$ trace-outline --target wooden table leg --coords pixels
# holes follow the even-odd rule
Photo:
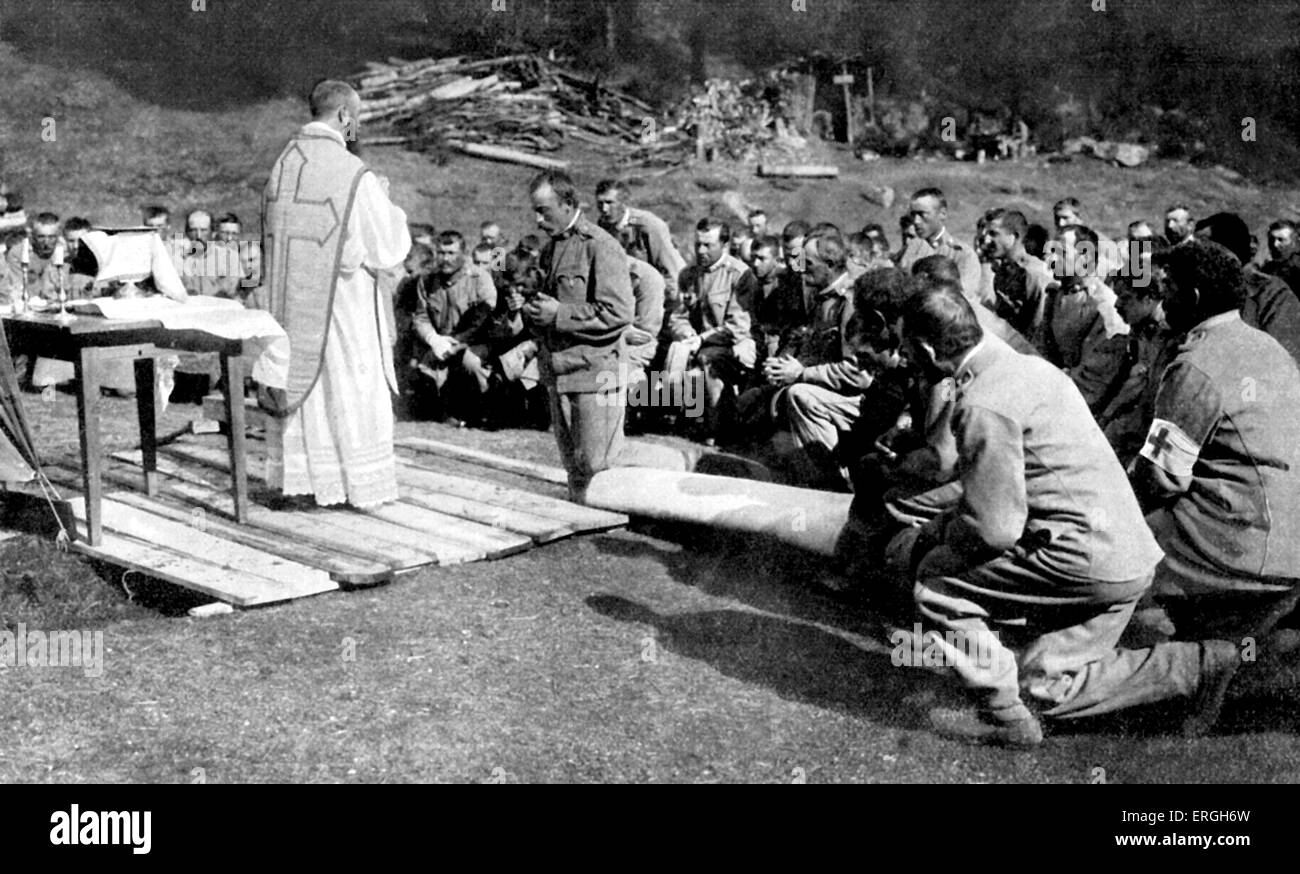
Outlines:
[[[74,364],[78,386],[77,397],[85,504],[87,525],[87,539],[91,546],[99,546],[102,539],[101,499],[102,495],[101,476],[102,462],[100,422],[101,395],[99,381],[99,350],[94,347],[81,348]]]
[[[228,443],[231,463],[233,500],[237,522],[247,523],[249,504],[247,482],[247,468],[245,442],[244,369],[241,357],[222,354],[220,359],[224,388],[223,392],[228,429]]]
[[[157,390],[155,381],[156,363],[153,357],[147,355],[135,360],[134,365],[137,407],[142,453],[142,464],[147,495],[155,498],[158,493],[157,450],[157,417],[156,402]]]

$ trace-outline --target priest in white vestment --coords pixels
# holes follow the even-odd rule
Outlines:
[[[378,272],[401,265],[411,245],[405,212],[390,201],[386,184],[347,150],[347,137],[356,137],[361,99],[347,83],[327,81],[315,86],[311,99],[313,119],[286,146],[271,173],[264,202],[264,261],[270,308],[290,336],[289,380],[285,390],[262,388],[259,400],[275,414],[268,429],[268,482],[286,495],[313,495],[319,505],[347,503],[362,509],[398,499],[393,438],[392,394],[397,389],[392,360],[393,334],[391,303],[377,279]]]

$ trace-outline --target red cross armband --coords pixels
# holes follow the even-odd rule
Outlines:
[[[1199,457],[1200,445],[1175,423],[1155,417],[1140,455],[1174,477],[1186,478],[1191,476],[1195,464]]]

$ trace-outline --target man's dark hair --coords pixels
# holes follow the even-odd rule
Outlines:
[[[1208,238],[1234,254],[1243,265],[1251,261],[1251,235],[1246,222],[1234,213],[1220,212],[1195,222],[1195,232],[1199,235],[1204,231],[1208,231]]]
[[[1053,207],[1053,213],[1061,206],[1068,206],[1077,213],[1082,212],[1082,205],[1080,201],[1073,197],[1068,197],[1058,200]]]
[[[515,250],[522,253],[527,252],[540,252],[544,246],[540,238],[534,234],[529,234],[520,239]]]
[[[802,237],[806,237],[811,229],[810,225],[806,222],[801,220],[793,220],[784,226],[781,237],[783,244]]]
[[[533,193],[544,187],[549,187],[556,195],[559,202],[576,210],[580,205],[579,194],[572,178],[565,171],[554,169],[548,169],[542,171],[534,177],[530,184],[529,191]]]
[[[315,119],[323,118],[347,105],[357,93],[353,87],[347,83],[339,80],[326,79],[319,82],[313,87],[308,100],[310,114]]]
[[[1219,243],[1203,238],[1194,238],[1187,242],[1157,254],[1152,258],[1155,265],[1163,268],[1172,281],[1181,289],[1195,289],[1200,293],[1197,308],[1190,323],[1195,324],[1209,317],[1240,308],[1245,296],[1244,276],[1241,263],[1235,255]]]
[[[947,282],[956,282],[959,286],[961,281],[959,268],[954,259],[946,256],[935,254],[918,259],[912,266],[912,275],[928,285],[932,285]]]
[[[1029,226],[1023,238],[1026,250],[1029,254],[1039,259],[1043,257],[1050,234],[1045,226],[1036,223]]]
[[[945,209],[949,206],[942,190],[936,187],[927,187],[918,190],[913,193],[911,200],[917,200],[923,198],[935,198],[939,203],[940,208]]]
[[[167,207],[159,205],[150,205],[142,208],[142,213],[144,221],[148,221],[160,217],[170,218],[171,213]]]
[[[231,224],[242,225],[242,223],[237,215],[231,212],[227,212],[214,220],[214,227],[223,224]]]
[[[60,217],[54,213],[46,211],[36,215],[32,221],[33,225],[39,224],[44,225],[58,225],[60,221]]]
[[[1138,282],[1136,277],[1124,271],[1119,271],[1107,281],[1117,295],[1128,292],[1138,299],[1162,299],[1164,294],[1164,287],[1161,280],[1159,271],[1153,271],[1147,282]]]
[[[820,226],[810,231],[805,240],[805,246],[809,242],[815,242],[817,257],[834,270],[842,270],[845,264],[847,253],[843,238],[833,227]]]
[[[65,233],[73,231],[86,231],[92,228],[91,222],[83,217],[72,217],[64,222],[63,229]]]
[[[820,222],[810,228],[809,236],[812,236],[829,232],[842,237],[842,230],[836,225],[829,222]]]
[[[983,339],[983,331],[971,305],[960,292],[946,286],[925,287],[905,301],[902,308],[904,329],[907,334],[932,346],[938,359],[955,360],[977,345]]]
[[[408,223],[408,227],[410,235],[413,239],[418,236],[427,235],[431,238],[436,237],[436,229],[432,224],[411,222],[413,223]]]
[[[22,193],[17,190],[11,190],[4,195],[7,205],[5,211],[10,213],[22,211],[24,207],[24,198]]]
[[[915,278],[900,268],[892,267],[869,271],[858,278],[854,285],[854,304],[857,311],[873,310],[879,312],[887,324],[891,326],[902,316],[904,303],[918,291],[919,285]]]
[[[1002,208],[996,208],[987,212],[985,217],[987,225],[995,222],[1018,237],[1023,243],[1030,225],[1021,211]]]
[[[748,218],[752,219],[760,216],[766,218],[767,214],[764,209],[759,208],[750,212]]]
[[[868,223],[863,226],[860,233],[876,243],[878,243],[887,251],[890,245],[887,234],[883,226],[878,223]]]
[[[437,242],[439,246],[457,245],[462,252],[465,251],[465,241],[464,237],[459,231],[453,230],[446,230],[439,234]]]
[[[696,226],[696,231],[707,233],[717,230],[719,233],[719,240],[723,243],[728,243],[731,239],[731,230],[727,222],[715,217],[710,216],[700,219]]]
[[[1100,239],[1097,233],[1087,226],[1078,224],[1071,224],[1063,227],[1060,232],[1063,237],[1067,233],[1073,234],[1077,244],[1081,242],[1087,242],[1090,246],[1095,255],[1098,254]]]
[[[1285,229],[1291,230],[1293,233],[1297,230],[1297,226],[1296,222],[1286,219],[1280,219],[1273,222],[1268,226],[1267,231],[1270,232]]]
[[[775,254],[779,254],[781,246],[780,242],[775,236],[769,235],[765,235],[755,238],[751,246],[751,255],[762,249],[767,249]]]
[[[617,193],[620,199],[624,198],[628,192],[626,184],[620,180],[614,179],[605,179],[598,182],[595,190],[597,196],[611,192]]]

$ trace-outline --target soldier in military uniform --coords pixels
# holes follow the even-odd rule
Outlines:
[[[939,254],[953,259],[959,268],[963,290],[970,299],[977,300],[981,286],[981,267],[976,252],[968,245],[957,241],[946,228],[948,205],[943,192],[937,188],[925,188],[913,193],[909,210],[916,236],[908,239],[898,259],[898,267],[910,272],[915,262],[930,255]]]
[[[530,199],[539,227],[551,236],[542,254],[542,291],[525,304],[524,313],[540,340],[539,357],[542,375],[551,397],[552,421],[560,454],[568,474],[570,498],[581,500],[592,475],[613,465],[624,449],[626,351],[621,339],[636,313],[627,256],[615,238],[583,217],[572,178],[560,171],[543,171],[530,184]]]
[[[421,275],[416,286],[417,305],[411,323],[422,347],[417,370],[423,378],[415,388],[415,401],[423,408],[436,410],[438,416],[475,420],[483,413],[482,401],[489,388],[489,374],[479,347],[497,306],[497,292],[488,270],[467,262],[465,239],[458,231],[445,231],[439,236],[434,271]]]
[[[993,297],[992,310],[1021,334],[1027,337],[1034,336],[1040,326],[1047,289],[1053,281],[1052,272],[1042,260],[1031,255],[1025,249],[1024,241],[1028,228],[1028,222],[1022,212],[998,208],[985,215],[984,241],[992,263]]]
[[[1033,339],[1041,354],[1068,374],[1079,388],[1090,408],[1099,411],[1109,402],[1122,378],[1121,370],[1130,330],[1115,308],[1115,293],[1098,274],[1098,236],[1084,226],[1069,226],[1061,230],[1053,263],[1056,279],[1046,292],[1039,330]]]
[[[720,408],[728,391],[734,393],[750,380],[757,360],[757,349],[751,332],[752,314],[756,301],[756,282],[752,273],[744,263],[727,252],[731,229],[718,219],[705,218],[696,227],[696,262],[682,271],[679,282],[683,303],[671,316],[669,329],[673,342],[668,351],[666,368],[673,376],[696,365],[702,370],[705,389],[704,419],[706,440],[715,440],[718,434]]]
[[[846,345],[846,329],[854,313],[854,286],[845,267],[846,249],[840,234],[830,231],[811,231],[804,247],[805,283],[816,292],[812,300],[809,329],[803,343],[766,362],[765,375],[769,384],[782,389],[772,404],[782,421],[789,425],[796,451],[792,460],[806,468],[799,476],[827,489],[846,490],[849,474],[836,453],[841,434],[852,429],[859,415],[863,395],[873,382],[873,375],[859,366],[856,354]]]
[[[919,368],[956,380],[953,418],[961,495],[955,506],[921,526],[909,529],[890,542],[889,556],[907,571],[926,632],[925,643],[974,695],[976,710],[933,709],[930,721],[940,734],[969,741],[1031,747],[1042,742],[1042,727],[1029,702],[1049,718],[1084,717],[1150,701],[1198,694],[1237,662],[1236,649],[1225,641],[1165,643],[1142,650],[1117,649],[1117,643],[1162,556],[1126,477],[1074,384],[1050,363],[987,342],[968,301],[949,290],[927,288],[904,306],[903,331],[910,358]]]
[[[1156,256],[1167,277],[1164,304],[1170,328],[1186,333],[1160,383],[1152,421],[1133,474],[1138,493],[1149,510],[1148,520],[1167,556],[1157,570],[1154,593],[1182,637],[1209,633],[1237,640],[1300,582],[1300,450],[1293,431],[1300,418],[1300,371],[1287,351],[1273,338],[1244,322],[1239,311],[1244,295],[1241,266],[1229,251],[1209,241],[1195,240]]]
[[[686,264],[684,259],[673,243],[668,224],[652,212],[625,204],[627,193],[626,185],[616,180],[606,179],[597,184],[596,195],[599,226],[620,242],[629,255],[651,264],[663,275],[665,282],[665,315],[669,314],[679,305],[678,278]]]
[[[21,298],[25,274],[27,292],[30,298],[40,298],[47,301],[57,301],[60,276],[66,277],[66,268],[59,268],[53,265],[54,251],[60,239],[59,217],[53,213],[43,212],[35,216],[31,223],[29,240],[26,250],[28,257],[27,265],[23,265],[24,239],[20,234],[11,241],[6,255],[9,281],[5,302]]]
[[[1264,331],[1280,343],[1294,359],[1300,362],[1300,301],[1283,279],[1265,272],[1254,265],[1251,258],[1249,228],[1239,216],[1231,213],[1220,212],[1196,223],[1196,234],[1220,244],[1234,255],[1242,265],[1244,296],[1241,307],[1241,318],[1246,324]]]
[[[1121,367],[1122,381],[1114,395],[1096,414],[1098,422],[1122,463],[1126,466],[1135,460],[1145,440],[1154,412],[1155,395],[1163,372],[1176,348],[1175,335],[1165,323],[1161,304],[1163,288],[1159,278],[1152,276],[1150,282],[1142,283],[1129,276],[1118,276],[1112,280],[1117,294],[1116,310],[1130,327],[1125,354]]]

